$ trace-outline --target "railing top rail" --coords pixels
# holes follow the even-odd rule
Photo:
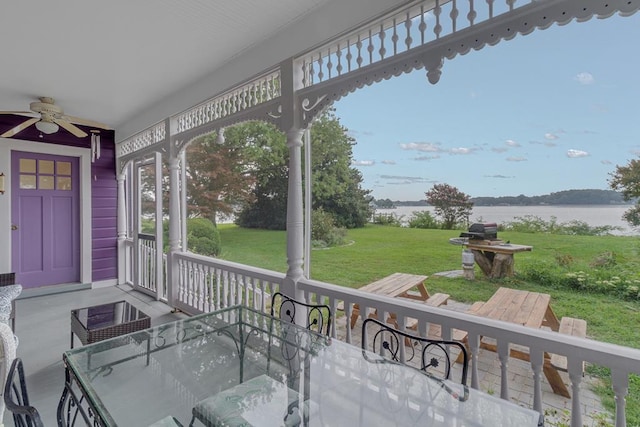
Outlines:
[[[372,307],[384,307],[385,311],[396,313],[397,317],[406,316],[465,330],[472,334],[488,336],[504,339],[510,343],[542,349],[547,352],[554,353],[567,354],[569,350],[584,361],[611,367],[629,373],[640,373],[640,349],[622,346],[589,339],[566,335],[543,329],[538,329],[436,307],[429,306],[414,302],[365,292],[318,281],[305,279],[299,283],[299,289],[342,300],[353,302],[357,301],[362,306],[363,299]]]
[[[196,262],[200,264],[224,269],[231,272],[253,277],[263,280],[267,280],[276,283],[281,283],[285,277],[285,273],[280,273],[269,270],[224,260],[209,257],[188,252],[174,252],[173,255],[176,259]]]

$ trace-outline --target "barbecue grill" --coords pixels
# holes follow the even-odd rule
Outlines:
[[[497,223],[474,223],[469,227],[468,232],[462,232],[459,237],[465,237],[471,240],[497,240]]]

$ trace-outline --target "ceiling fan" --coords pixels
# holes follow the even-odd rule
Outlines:
[[[54,99],[50,97],[40,97],[39,101],[30,103],[30,112],[22,111],[0,111],[0,114],[22,115],[30,118],[18,125],[0,135],[0,137],[11,137],[17,134],[33,124],[41,133],[50,134],[57,132],[61,126],[79,139],[88,136],[86,132],[76,126],[75,124],[103,129],[110,129],[107,125],[94,121],[71,116],[65,115],[62,108],[54,103]]]

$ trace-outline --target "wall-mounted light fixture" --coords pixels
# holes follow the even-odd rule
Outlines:
[[[4,173],[0,173],[0,194],[4,194],[5,192],[5,177]]]

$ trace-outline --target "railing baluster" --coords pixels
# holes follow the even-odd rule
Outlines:
[[[501,374],[501,390],[500,397],[505,400],[509,400],[508,374],[509,352],[509,342],[503,339],[499,339],[497,348],[498,352],[498,357],[500,362]]]
[[[583,427],[582,418],[582,412],[580,394],[580,383],[582,382],[583,368],[583,361],[576,356],[568,357],[568,371],[571,382],[572,391],[571,395],[572,399],[571,427]]]
[[[533,395],[533,405],[534,409],[542,413],[542,382],[541,377],[544,360],[544,355],[542,350],[537,348],[530,348],[530,358],[533,375],[534,386]]]

